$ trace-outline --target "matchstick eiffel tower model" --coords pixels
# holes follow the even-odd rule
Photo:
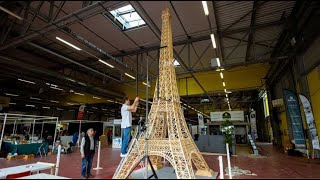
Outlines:
[[[160,169],[163,163],[162,158],[165,158],[172,166],[175,170],[178,179],[194,179],[195,175],[212,177],[214,172],[210,169],[196,146],[188,129],[180,103],[180,97],[178,93],[175,70],[173,63],[174,60],[173,55],[172,30],[171,25],[171,17],[168,7],[162,13],[162,24],[161,47],[160,51],[159,70],[159,79],[156,87],[152,105],[149,115],[149,120],[146,132],[141,133],[139,137],[133,139],[129,146],[128,154],[120,163],[115,173],[113,178],[120,179],[124,179],[128,177],[145,155],[145,151],[147,151],[153,166],[156,169]],[[192,162],[197,169],[196,175],[194,172],[192,166]],[[145,147],[146,143],[145,144],[146,133],[147,135],[147,148]]]

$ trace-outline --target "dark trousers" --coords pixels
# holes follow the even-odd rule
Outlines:
[[[90,152],[88,156],[85,156],[82,160],[82,168],[81,175],[84,176],[89,176],[90,174],[90,170],[91,172],[92,165],[94,154],[93,150],[92,152]]]

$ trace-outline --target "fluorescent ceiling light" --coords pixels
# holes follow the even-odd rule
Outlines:
[[[66,103],[69,105],[75,105],[72,103]]]
[[[228,92],[226,91],[228,90],[224,89],[225,92]]]
[[[108,109],[101,109],[106,111]]]
[[[125,73],[125,75],[133,79],[135,79],[135,77],[134,77],[129,74]]]
[[[219,58],[216,58],[217,64],[219,68],[221,66]]]
[[[74,48],[75,49],[80,51],[81,49],[78,47],[62,39],[58,37],[55,38],[62,42]]]
[[[114,102],[115,101],[109,100],[106,101],[110,102]]]
[[[225,87],[225,82],[223,82],[223,86]]]
[[[51,84],[50,83],[46,83],[46,85],[50,86]]]
[[[62,110],[64,109],[58,108],[56,109],[58,110]]]
[[[84,94],[75,92],[73,93],[79,95],[84,96]]]
[[[101,99],[101,98],[93,96],[94,99]]]
[[[228,94],[224,95],[228,98]]]
[[[24,20],[24,19],[11,11],[1,6],[0,5],[0,9],[5,12],[14,17],[20,20]]]
[[[93,109],[97,109],[99,108],[93,107],[91,108]]]
[[[58,91],[63,91],[63,89],[51,86],[50,87],[51,89],[60,90]]]
[[[206,1],[202,1],[202,3],[205,15],[209,15],[209,13],[208,6]]]
[[[50,107],[41,107],[44,109],[50,109]]]
[[[5,95],[10,96],[14,96],[15,97],[19,96],[19,95],[7,93],[5,93]]]
[[[59,103],[59,101],[50,100],[50,102],[57,103]]]
[[[30,99],[37,100],[42,100],[39,98],[30,97]]]
[[[37,84],[34,82],[30,81],[18,78],[18,80],[24,82],[32,84]]]
[[[16,103],[8,103],[11,105],[16,105]]]
[[[144,82],[142,83],[147,86],[147,84]],[[148,85],[149,88],[151,86],[149,85]]]
[[[228,93],[229,93],[229,94],[233,92],[229,91],[225,92]]]
[[[52,84],[50,85],[53,87],[58,87],[58,85]]]
[[[221,71],[220,74],[221,79],[223,79],[223,73]]]
[[[222,68],[219,68],[215,71],[224,71],[226,69]]]
[[[214,34],[212,34],[210,35],[212,42],[213,48],[215,49],[216,48],[216,44]]]
[[[112,68],[113,68],[115,67],[111,65],[104,61],[100,59],[99,58],[99,62],[100,62]]]
[[[35,107],[35,105],[32,105],[26,104],[26,107]]]

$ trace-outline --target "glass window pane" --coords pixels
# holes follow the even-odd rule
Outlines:
[[[122,7],[116,10],[121,13],[123,12],[126,12],[130,10],[134,11],[132,10],[134,10],[132,6],[131,5],[127,5],[127,6]]]
[[[123,18],[128,22],[140,20],[142,18],[136,13],[138,12],[133,12],[135,13],[131,13],[122,15]]]

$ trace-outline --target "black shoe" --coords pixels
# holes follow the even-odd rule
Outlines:
[[[87,179],[89,177],[85,176],[81,176],[81,179]]]

